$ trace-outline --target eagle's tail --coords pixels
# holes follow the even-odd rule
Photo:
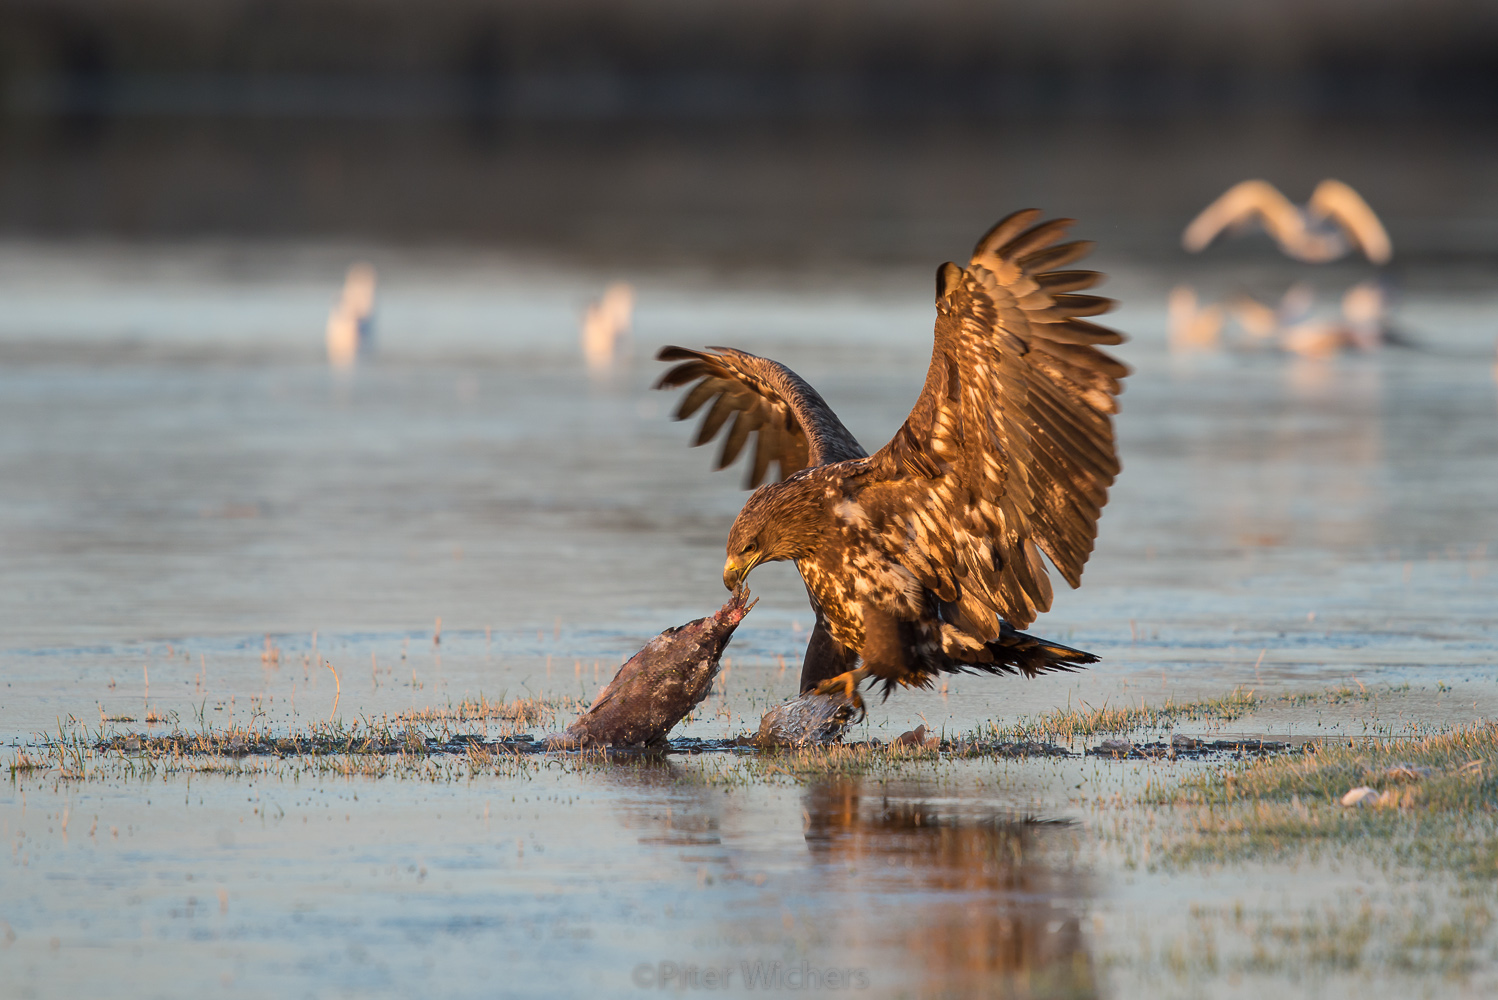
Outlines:
[[[1031,635],[1013,628],[1006,623],[1002,623],[1001,636],[985,645],[994,656],[994,663],[979,665],[979,669],[1005,673],[1019,672],[1030,678],[1046,671],[1072,671],[1100,661],[1096,655]]]

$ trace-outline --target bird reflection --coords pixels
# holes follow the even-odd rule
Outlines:
[[[329,363],[336,368],[349,368],[361,357],[367,357],[373,348],[373,323],[376,276],[374,268],[370,264],[361,262],[349,267],[340,299],[329,314],[326,330],[326,346]]]
[[[1287,256],[1309,263],[1326,263],[1340,259],[1356,248],[1371,262],[1382,266],[1392,258],[1392,244],[1379,218],[1355,190],[1343,182],[1327,178],[1317,185],[1305,207],[1292,204],[1277,188],[1263,180],[1246,180],[1232,187],[1198,215],[1183,232],[1182,244],[1190,253],[1202,251],[1227,230],[1236,234],[1258,226],[1268,233]]]
[[[1194,289],[1188,285],[1177,285],[1171,292],[1168,301],[1168,328],[1170,349],[1174,352],[1213,351],[1219,347],[1219,337],[1224,324],[1224,308],[1217,304],[1202,306]]]
[[[1379,282],[1371,279],[1356,283],[1342,294],[1340,313],[1332,314],[1318,308],[1315,291],[1303,281],[1291,285],[1275,305],[1267,304],[1244,292],[1221,304],[1201,305],[1195,290],[1184,283],[1173,288],[1168,301],[1169,345],[1173,353],[1217,351],[1222,345],[1248,349],[1271,347],[1311,360],[1326,361],[1348,349],[1371,352],[1385,346],[1411,347],[1417,346],[1393,328],[1388,318],[1387,293]],[[1237,337],[1223,337],[1236,329]]]
[[[995,815],[963,816],[925,799],[866,794],[858,780],[835,780],[811,786],[804,796],[807,846],[818,863],[847,871],[852,886],[868,891],[899,890],[901,915],[864,916],[870,934],[884,938],[880,945],[899,948],[914,960],[923,996],[1001,995],[1008,997],[1092,997],[1098,994],[1097,978],[1081,923],[1088,892],[1086,876],[1065,861],[1064,846],[1072,837],[1066,825]]]
[[[1377,281],[1365,280],[1350,287],[1342,294],[1340,313],[1329,315],[1318,310],[1315,293],[1309,285],[1298,281],[1286,291],[1277,306],[1272,307],[1247,295],[1240,296],[1231,303],[1231,316],[1252,342],[1271,343],[1290,353],[1316,360],[1326,360],[1346,349],[1373,351],[1385,345],[1407,346],[1407,342],[1393,331],[1387,320],[1387,294]]]
[[[913,995],[1096,998],[1099,978],[1081,925],[1092,895],[1090,877],[1068,857],[1075,836],[1070,825],[1017,818],[960,798],[935,799],[930,783],[865,783],[861,778],[831,778],[812,782],[795,798],[771,789],[735,794],[700,780],[700,770],[666,758],[630,756],[591,772],[593,779],[617,791],[615,819],[641,846],[674,858],[714,901],[696,914],[717,913],[724,923],[715,934],[734,947],[687,953],[681,961],[740,969],[739,963],[802,956],[817,968],[860,968],[891,995],[905,989]],[[788,819],[803,831],[806,861],[799,864],[780,833]],[[692,905],[667,878],[674,906]]]
[[[617,282],[608,286],[599,300],[588,307],[583,319],[581,333],[581,346],[585,361],[591,373],[600,376],[610,371],[623,352],[623,348],[631,328],[634,291],[629,283]]]

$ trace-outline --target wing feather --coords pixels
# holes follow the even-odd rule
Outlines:
[[[735,414],[732,426],[725,436],[716,467],[721,470],[732,464],[737,458],[747,441],[751,431],[756,429],[756,414],[751,410],[738,410]]]
[[[702,445],[713,439],[730,416],[736,414],[739,408],[735,404],[733,398],[737,394],[730,390],[719,395],[703,420],[693,442],[693,447]]]
[[[1062,267],[1086,256],[1095,247],[1093,241],[1080,240],[1061,244],[1051,248],[1037,252],[1017,262],[1018,267],[1027,273],[1034,273],[1053,268]]]
[[[711,347],[702,352],[668,345],[657,354],[659,360],[681,362],[661,376],[654,388],[667,389],[692,385],[674,412],[674,420],[687,419],[708,403],[712,403],[693,439],[693,446],[705,444],[727,428],[716,468],[725,468],[739,457],[752,434],[756,438],[746,486],[751,489],[766,480],[771,463],[777,464],[779,480],[810,466],[867,456],[865,452],[818,393],[791,370],[776,362],[730,348]]]
[[[1056,271],[1035,275],[1034,279],[1039,286],[1049,292],[1067,292],[1090,288],[1099,283],[1104,277],[1100,272],[1085,270],[1074,270],[1070,271]]]
[[[976,244],[972,255],[974,259],[992,254],[994,251],[1025,231],[1042,213],[1037,209],[1028,209],[1015,212],[996,223]]]
[[[693,387],[682,399],[673,417],[676,421],[689,418],[706,403],[725,389],[720,380],[708,377]]]
[[[891,535],[905,545],[904,565],[945,603],[947,623],[984,642],[998,638],[1002,620],[1023,629],[1054,599],[1046,559],[1075,587],[1095,543],[1097,522],[1119,468],[1111,418],[1127,367],[1096,347],[1124,341],[1119,333],[1083,319],[1112,308],[1112,300],[1076,292],[1099,283],[1098,272],[1057,270],[1084,256],[1093,244],[1083,241],[1062,242],[1070,220],[1039,221],[1039,213],[1029,209],[1002,220],[980,240],[967,267],[945,264],[939,273],[935,343],[925,386],[906,423],[870,461],[870,472],[897,522],[908,527]]]

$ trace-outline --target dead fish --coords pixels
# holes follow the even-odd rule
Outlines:
[[[588,710],[559,736],[548,738],[548,745],[555,748],[644,747],[663,744],[670,730],[706,697],[719,670],[722,653],[737,626],[753,606],[746,591],[740,589],[716,614],[664,631],[623,665]]]

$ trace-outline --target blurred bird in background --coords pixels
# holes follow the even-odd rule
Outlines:
[[[1245,293],[1222,306],[1199,304],[1194,289],[1182,284],[1172,291],[1169,304],[1171,350],[1215,350],[1226,318],[1233,320],[1251,345],[1272,344],[1287,352],[1324,361],[1350,347],[1369,352],[1387,344],[1407,344],[1394,334],[1386,319],[1388,296],[1382,282],[1367,278],[1343,292],[1340,315],[1317,314],[1315,292],[1310,284],[1298,280],[1287,289],[1277,305],[1268,305]],[[1377,266],[1392,260],[1392,244],[1378,216],[1351,186],[1331,178],[1318,183],[1307,205],[1297,206],[1266,180],[1249,180],[1236,184],[1200,213],[1184,230],[1181,244],[1191,253],[1202,251],[1225,232],[1237,234],[1258,226],[1268,233],[1286,256],[1305,263],[1330,263],[1356,250]]]
[[[367,357],[373,348],[373,321],[376,274],[372,265],[360,261],[349,268],[340,299],[330,313],[326,329],[326,345],[329,363],[336,368],[349,368],[361,357]]]
[[[1181,236],[1184,249],[1194,253],[1205,249],[1225,231],[1239,234],[1257,225],[1269,234],[1288,257],[1310,263],[1325,263],[1338,260],[1357,248],[1375,265],[1387,264],[1392,257],[1392,245],[1380,219],[1351,186],[1331,178],[1319,182],[1306,206],[1293,205],[1278,189],[1264,180],[1246,180],[1230,188],[1192,221]]]
[[[599,300],[589,305],[583,319],[581,331],[581,348],[590,374],[601,375],[609,372],[623,352],[631,327],[634,291],[630,283],[616,282],[608,286]]]
[[[1207,352],[1217,350],[1220,345],[1220,335],[1224,325],[1224,308],[1219,304],[1201,305],[1195,291],[1191,286],[1183,284],[1172,289],[1168,301],[1169,346],[1172,352]]]

